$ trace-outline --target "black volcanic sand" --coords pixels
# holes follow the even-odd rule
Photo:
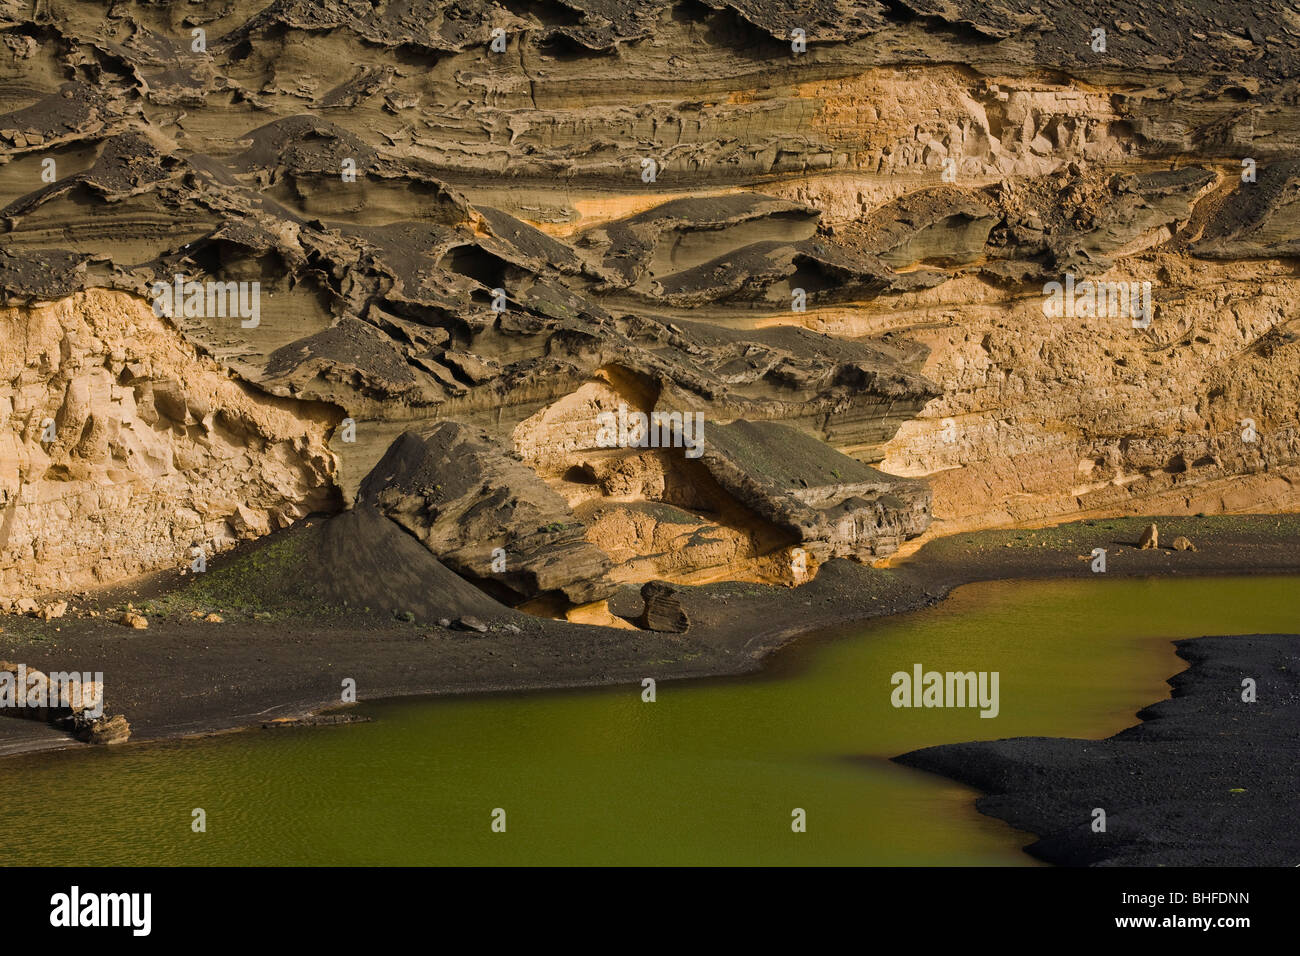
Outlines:
[[[1108,575],[1292,573],[1300,570],[1300,515],[1268,515],[1157,519],[1163,540],[1186,534],[1199,552],[1139,551],[1133,546],[1150,518],[1078,522],[1047,529],[979,532],[935,540],[895,568],[872,568],[837,559],[822,566],[815,580],[796,589],[743,582],[677,589],[693,624],[685,635],[615,629],[539,618],[508,609],[442,566],[419,542],[379,514],[363,506],[333,517],[317,517],[211,560],[204,575],[160,574],[132,588],[72,598],[68,616],[48,623],[16,615],[0,616],[0,657],[45,670],[103,671],[108,711],[128,716],[134,741],[221,731],[307,715],[339,703],[342,678],[356,679],[359,698],[563,688],[748,673],[797,636],[933,604],[958,585],[978,580],[1090,576],[1090,549],[1108,548]],[[0,753],[78,744],[40,724],[0,718]],[[643,605],[634,588],[610,600],[616,613],[635,618]],[[138,631],[116,623],[129,602],[150,620],[150,628]],[[487,625],[484,633],[437,625],[467,615]],[[222,615],[220,625],[194,619],[211,612]]]
[[[1206,637],[1176,642],[1179,654],[1192,665],[1170,680],[1173,696],[1138,713],[1144,722],[1102,741],[1042,738],[1020,738],[926,748],[895,758],[902,764],[942,774],[986,792],[975,804],[981,812],[1041,837],[1026,850],[1044,861],[1068,865],[1214,865],[1297,866],[1300,856],[1300,635],[1256,635],[1237,637]],[[1242,702],[1242,680],[1248,676],[1257,682],[1257,702]],[[1106,810],[1106,832],[1092,832],[1094,808]]]

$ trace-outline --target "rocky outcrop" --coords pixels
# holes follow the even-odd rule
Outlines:
[[[711,427],[702,460],[722,488],[776,526],[794,532],[800,546],[819,563],[834,557],[851,557],[863,560],[892,554],[903,540],[920,535],[929,523],[930,491],[924,482],[892,477],[830,448],[797,429],[781,424],[739,421]]]
[[[1300,225],[1297,220],[1297,188],[1300,184],[1300,160],[1292,159],[1271,164],[1258,170],[1254,189],[1235,189],[1208,218],[1200,237],[1193,247],[1194,255],[1208,259],[1237,260],[1261,257],[1293,256],[1300,252]]]
[[[796,427],[770,422],[714,422],[685,404],[687,397],[623,369],[610,366],[568,396],[522,423],[512,436],[523,459],[563,495],[587,530],[587,538],[610,557],[614,581],[638,583],[657,578],[689,584],[728,578],[795,584],[808,580],[822,561],[838,556],[868,560],[892,553],[902,540],[921,534],[928,521],[929,493],[922,482],[893,478],[833,449]]]
[[[130,739],[130,724],[122,714],[93,719],[79,713],[56,722],[58,727],[64,729],[83,742],[95,745],[107,745],[123,743]]]
[[[0,2],[12,97],[0,103],[0,296],[12,308],[11,391],[12,452],[0,464],[0,594],[102,583],[281,526],[308,509],[354,503],[399,523],[451,568],[510,603],[597,604],[619,584],[737,578],[798,584],[829,557],[885,558],[921,535],[1096,515],[1291,510],[1300,505],[1300,340],[1295,269],[1300,22],[1291,6],[1064,2],[592,2],[324,5],[295,1],[182,15],[174,3],[60,1],[52,7]],[[596,418],[624,406],[635,414],[702,415],[708,436],[698,459],[673,448],[602,447]],[[258,315],[158,299],[175,277],[258,287]],[[41,443],[34,416],[56,419],[58,439]]]
[[[1243,263],[1228,267],[1184,260],[1174,246],[1131,259],[1096,278],[1102,282],[1151,282],[1154,314],[1149,328],[1136,329],[1128,317],[1077,316],[1069,320],[1044,317],[1042,295],[1005,302],[980,290],[974,302],[933,303],[951,318],[916,334],[932,348],[924,372],[941,383],[945,394],[892,439],[881,467],[893,473],[929,478],[933,488],[936,529],[946,531],[1050,521],[1069,515],[1174,514],[1293,510],[1296,506],[1300,456],[1298,347],[1292,298],[1298,290],[1280,261]]]
[[[555,592],[576,605],[605,598],[615,588],[607,578],[610,565],[607,557],[583,538],[584,526],[576,520],[564,500],[527,467],[504,454],[482,432],[449,421],[436,426],[424,437],[409,432],[397,440],[360,488],[358,503],[378,510],[420,539],[444,564],[514,604]]]

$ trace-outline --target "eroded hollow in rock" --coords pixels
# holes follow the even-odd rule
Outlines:
[[[738,501],[721,486],[701,457],[687,457],[692,450],[684,447],[601,447],[601,422],[660,412],[681,416],[697,414],[695,409],[662,409],[660,388],[646,377],[617,366],[605,366],[577,390],[522,421],[512,435],[517,453],[553,488],[559,492],[586,527],[586,538],[609,556],[614,565],[609,577],[618,584],[638,584],[656,579],[695,584],[720,580],[744,580],[795,585],[807,579],[808,570],[791,555],[800,542],[794,531],[778,527]],[[709,425],[705,423],[701,435],[692,436],[707,444]]]

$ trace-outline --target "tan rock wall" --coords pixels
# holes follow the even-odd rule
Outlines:
[[[931,479],[936,533],[1018,523],[1048,522],[1085,514],[1137,514],[1293,511],[1300,506],[1300,281],[1282,263],[1184,264],[1161,255],[1152,261],[1120,263],[1105,278],[1152,280],[1157,302],[1151,328],[1139,331],[1127,319],[1049,319],[1043,315],[1040,298],[933,305],[933,325],[909,330],[933,349],[924,371],[946,390],[918,419],[905,423],[888,447],[884,470]],[[1254,422],[1254,441],[1246,440],[1247,420]]]
[[[330,406],[267,396],[245,385],[189,345],[142,300],[115,292],[89,291],[45,306],[0,309],[0,478],[0,595],[13,598],[114,583],[151,570],[191,565],[193,547],[202,547],[208,558],[244,537],[265,533],[313,510],[335,508],[334,460],[325,440],[342,415]]]

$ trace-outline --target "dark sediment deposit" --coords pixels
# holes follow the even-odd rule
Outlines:
[[[1069,865],[1142,865],[1297,866],[1300,862],[1300,723],[1300,635],[1253,635],[1200,638],[1175,642],[1189,668],[1169,680],[1174,696],[1139,712],[1142,723],[1102,741],[1022,738],[931,747],[895,758],[901,763],[950,777],[985,792],[976,805],[980,811],[1040,836],[1026,851],[1048,862]],[[1254,681],[1254,702],[1244,701],[1246,679]],[[1105,832],[1096,829],[1096,810],[1104,810]]]

